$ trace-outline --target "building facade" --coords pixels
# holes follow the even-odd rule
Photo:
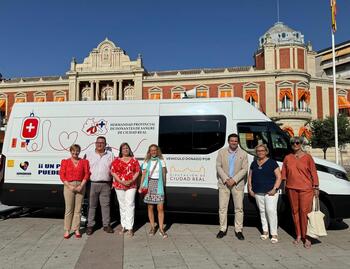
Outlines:
[[[15,102],[69,101],[151,99],[176,99],[181,98],[181,93],[195,89],[197,98],[216,98],[241,97],[281,125],[281,127],[291,135],[303,135],[309,138],[310,132],[306,124],[310,119],[321,119],[325,117],[334,115],[333,100],[337,98],[341,113],[349,113],[350,107],[350,81],[344,77],[337,78],[337,97],[333,95],[333,78],[320,74],[321,65],[316,63],[321,54],[314,51],[310,43],[305,44],[302,33],[293,29],[278,21],[264,35],[259,38],[259,48],[254,54],[254,62],[252,66],[174,70],[154,72],[149,72],[144,68],[144,64],[140,56],[134,61],[124,51],[110,40],[106,39],[90,52],[81,64],[72,59],[70,69],[64,76],[5,79],[0,80],[0,98],[2,125],[6,128],[6,123],[12,107]],[[0,140],[4,134],[2,130]]]

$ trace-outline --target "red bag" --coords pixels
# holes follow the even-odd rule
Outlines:
[[[141,196],[145,196],[148,192],[148,188],[144,187],[142,188],[141,188],[140,192],[139,192]]]

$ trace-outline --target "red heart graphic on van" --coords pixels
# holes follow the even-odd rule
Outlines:
[[[59,142],[62,148],[66,150],[70,148],[70,146],[71,146],[76,143],[78,136],[78,132],[74,131],[69,133],[64,131],[65,132],[60,133],[59,138]]]

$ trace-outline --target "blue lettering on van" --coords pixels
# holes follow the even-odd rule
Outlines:
[[[60,164],[44,163],[39,163],[38,166],[38,174],[41,175],[59,175],[59,172]]]

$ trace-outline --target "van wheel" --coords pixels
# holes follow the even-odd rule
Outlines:
[[[330,225],[330,215],[329,210],[325,204],[321,201],[320,202],[320,208],[321,212],[325,215],[324,218],[325,228],[328,229]]]

